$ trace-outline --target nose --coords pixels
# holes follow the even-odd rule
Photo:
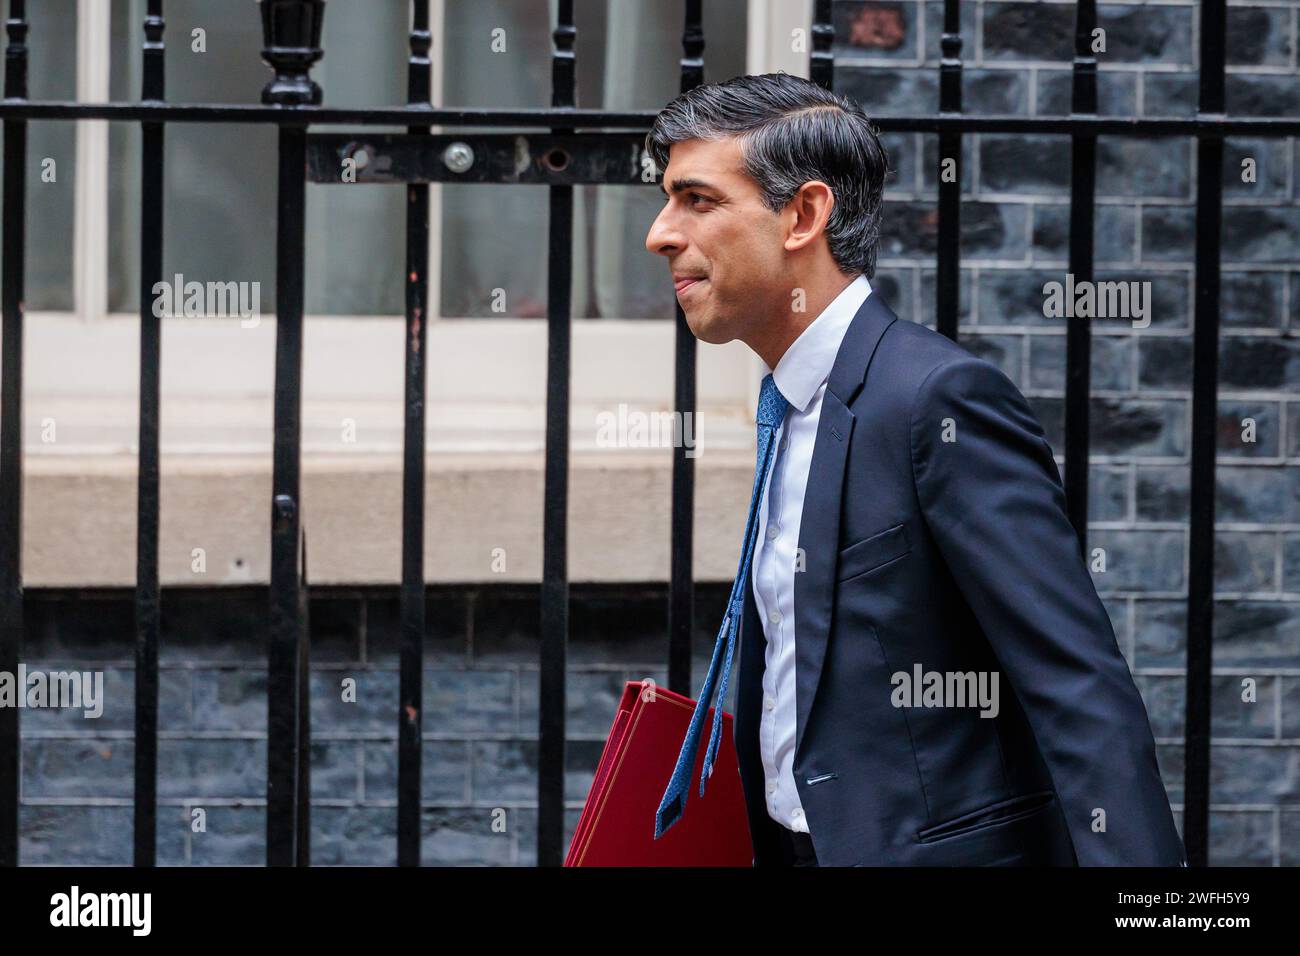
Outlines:
[[[645,244],[648,251],[661,255],[670,256],[680,252],[684,245],[683,238],[673,221],[669,202],[660,212],[651,225],[646,237]]]

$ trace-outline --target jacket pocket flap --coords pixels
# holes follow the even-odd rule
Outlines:
[[[974,832],[988,827],[1018,819],[1041,809],[1054,800],[1056,794],[1051,790],[1044,790],[996,802],[917,831],[917,841],[924,843],[962,834]]]
[[[837,580],[841,581],[872,570],[909,552],[910,548],[904,524],[899,524],[850,545],[839,552],[838,559]]]

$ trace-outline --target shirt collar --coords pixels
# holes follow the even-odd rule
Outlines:
[[[864,301],[872,291],[867,276],[859,273],[836,297],[787,349],[774,369],[762,363],[767,373],[772,373],[777,388],[790,405],[804,412],[821,385],[828,379],[845,332]]]

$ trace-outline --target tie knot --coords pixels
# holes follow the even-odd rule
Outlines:
[[[756,416],[757,425],[775,428],[782,422],[788,407],[788,401],[781,393],[774,382],[773,375],[769,373],[762,380]]]

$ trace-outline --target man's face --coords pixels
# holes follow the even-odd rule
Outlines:
[[[662,182],[667,201],[646,235],[646,249],[667,258],[679,301],[691,331],[700,340],[714,345],[747,338],[746,331],[763,325],[774,305],[788,299],[787,261],[784,254],[781,218],[762,204],[758,187],[742,170],[740,149],[734,138],[717,141],[690,140],[672,145]]]

